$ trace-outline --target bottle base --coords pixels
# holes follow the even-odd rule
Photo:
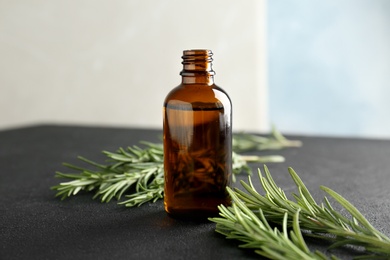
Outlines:
[[[165,210],[169,216],[175,219],[183,220],[187,220],[200,222],[204,222],[208,221],[208,218],[215,217],[219,216],[219,210],[217,209],[199,209],[194,208],[190,209],[178,209],[166,208]]]

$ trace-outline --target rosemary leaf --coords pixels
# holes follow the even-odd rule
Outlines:
[[[50,188],[58,192],[55,194],[63,199],[76,195],[81,191],[95,192],[93,198],[97,198],[102,202],[108,202],[114,199],[120,204],[128,207],[139,206],[149,201],[154,202],[163,197],[164,182],[163,169],[163,145],[160,143],[155,143],[140,141],[145,148],[135,146],[124,148],[119,148],[116,152],[103,151],[103,153],[108,159],[106,164],[98,163],[81,156],[77,158],[87,166],[83,167],[67,163],[63,165],[77,173],[68,173],[56,172],[56,177],[68,180]],[[234,143],[239,145],[241,151],[247,151],[253,149],[263,150],[269,147],[291,147],[294,141],[289,141],[278,133],[274,131],[270,137],[262,137],[246,134],[234,135]],[[240,155],[233,151],[232,160],[232,165],[233,171],[232,180],[236,180],[236,175],[242,173],[251,173],[251,169],[248,165],[249,162],[266,163],[283,162],[284,158],[278,155],[262,156],[256,156]],[[267,146],[257,147],[244,147],[241,143],[249,143],[251,139],[267,143]]]
[[[303,142],[296,140],[290,140],[286,138],[273,126],[272,128],[271,135],[267,137],[260,136],[256,135],[245,134],[235,134],[233,137],[233,150],[237,152],[251,151],[274,150],[278,150],[283,149],[289,147],[301,147]]]
[[[289,244],[291,243],[302,251],[293,251],[306,254],[306,256],[300,255],[300,259],[315,257],[326,260],[326,256],[318,252],[310,253],[304,241],[302,234],[328,240],[332,243],[329,249],[337,248],[350,245],[365,249],[363,259],[390,259],[390,238],[375,229],[356,207],[339,194],[328,188],[322,186],[320,187],[351,214],[351,218],[344,216],[333,208],[328,199],[324,197],[325,204],[318,205],[298,175],[291,167],[288,170],[298,189],[298,194],[293,194],[295,201],[289,200],[281,189],[274,181],[267,167],[264,165],[265,178],[259,169],[260,184],[265,192],[263,196],[255,189],[250,176],[247,183],[243,181],[241,183],[245,191],[239,189],[229,190],[233,201],[232,207],[220,211],[221,218],[213,218],[209,220],[217,223],[216,231],[223,230],[223,234],[230,239],[232,233],[247,245],[254,245],[255,252],[273,259],[278,259],[282,256],[286,259],[298,259],[297,256],[285,256],[281,254],[283,247],[297,250]],[[276,238],[280,243],[278,247],[265,246],[253,242],[259,240],[251,234],[258,232],[264,228],[253,218],[253,214],[260,215],[260,219],[269,230],[269,226],[266,222],[270,222],[283,226],[282,231],[275,231],[275,234],[284,233],[284,239],[289,239],[290,243],[283,244],[281,238]],[[242,231],[256,224],[258,228],[249,233]],[[293,230],[289,237],[286,234],[287,226]],[[227,216],[225,212],[232,212],[235,214]],[[241,224],[245,229],[235,227]],[[249,217],[238,217],[243,214]],[[271,253],[271,249],[279,253]],[[335,255],[330,257],[334,259]],[[304,234],[301,230],[305,230]]]
[[[293,229],[289,236],[287,225],[288,213],[283,214],[283,227],[282,231],[272,228],[260,208],[256,213],[252,211],[244,203],[240,201],[235,192],[230,189],[227,189],[234,202],[232,206],[228,208],[222,205],[219,208],[221,217],[210,218],[210,220],[216,223],[216,232],[223,234],[228,238],[238,240],[244,243],[239,247],[254,249],[256,253],[271,259],[325,259],[322,254],[314,253],[310,252],[302,236],[299,226],[299,210],[293,217],[294,224]]]

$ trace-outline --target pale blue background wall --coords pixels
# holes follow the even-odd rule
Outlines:
[[[268,74],[270,119],[282,132],[315,135],[358,136],[390,138],[390,0],[333,0],[329,1],[297,0],[293,1],[279,0],[269,0],[268,5]]]

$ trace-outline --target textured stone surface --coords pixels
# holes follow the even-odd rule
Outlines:
[[[99,151],[106,150],[113,151],[120,147],[137,144],[141,139],[156,142],[160,140],[161,132],[156,130],[113,128],[98,128],[48,125],[17,129],[0,132],[0,259],[7,259],[194,259],[252,259],[259,258],[251,252],[238,248],[236,242],[227,240],[214,232],[215,225],[211,223],[199,223],[180,221],[168,217],[164,211],[162,201],[135,208],[125,208],[113,202],[103,204],[93,200],[91,194],[85,194],[62,201],[53,197],[55,193],[48,188],[59,183],[54,177],[55,170],[66,171],[61,162],[75,163],[77,154],[100,162],[105,159]],[[390,214],[389,199],[387,194],[390,181],[390,141],[384,140],[322,138],[312,137],[293,137],[303,141],[303,147],[261,154],[280,154],[286,157],[286,163],[268,165],[275,180],[288,194],[296,191],[287,171],[287,167],[292,166],[298,173],[319,202],[325,194],[317,188],[322,184],[333,189],[352,202],[369,220],[376,227],[386,234],[390,236]],[[332,252],[344,259],[350,259],[354,252],[342,250]],[[323,249],[327,247],[321,241],[309,240],[309,247]],[[256,168],[262,165],[252,165]],[[238,179],[245,179],[244,175]]]

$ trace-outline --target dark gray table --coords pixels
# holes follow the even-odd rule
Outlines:
[[[56,170],[65,171],[62,162],[77,163],[76,155],[81,155],[100,162],[106,158],[99,151],[106,150],[113,151],[120,147],[136,144],[141,140],[158,142],[162,133],[158,130],[43,125],[12,130],[0,131],[0,259],[209,259],[254,259],[259,257],[249,251],[239,249],[236,242],[228,240],[214,232],[215,225],[211,223],[197,223],[174,220],[165,214],[162,201],[135,208],[125,208],[115,203],[102,204],[91,199],[91,194],[85,194],[62,201],[53,197],[55,193],[48,188],[60,182],[53,177]],[[287,166],[292,166],[299,174],[317,200],[321,201],[325,194],[317,188],[324,184],[340,193],[360,209],[373,225],[386,234],[390,236],[390,201],[388,194],[390,183],[390,140],[378,140],[314,137],[292,137],[303,141],[304,147],[260,154],[280,154],[286,157],[286,163],[268,165],[275,179],[287,193],[296,192],[287,172]],[[347,250],[338,250],[333,253],[345,259],[351,258],[355,253]],[[325,248],[322,242],[308,241],[311,248]],[[254,169],[262,165],[253,165]]]

